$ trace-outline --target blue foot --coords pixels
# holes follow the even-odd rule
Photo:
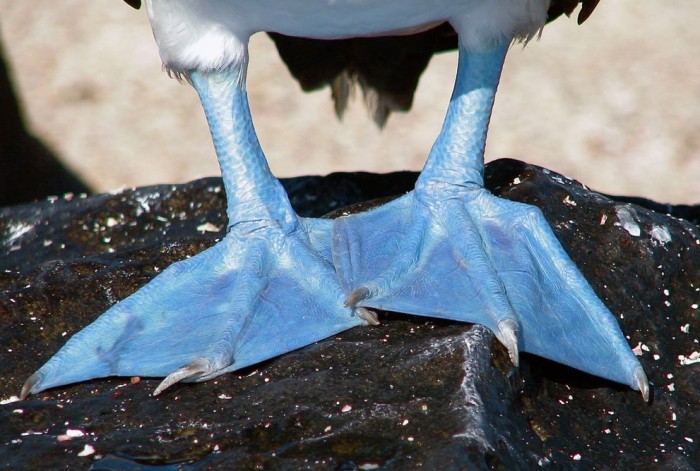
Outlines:
[[[624,338],[614,317],[598,298],[555,238],[539,209],[495,197],[483,189],[452,188],[433,191],[420,188],[378,209],[336,220],[334,239],[334,260],[344,288],[352,292],[346,301],[347,305],[365,307],[482,324],[490,328],[507,348],[513,362],[517,367],[519,351],[529,352],[604,378],[626,384],[648,396],[648,387],[645,374]]]
[[[201,381],[266,360],[312,343],[368,321],[342,305],[344,297],[331,264],[311,246],[308,233],[309,226],[331,225],[330,221],[311,221],[289,235],[274,227],[234,227],[225,238],[214,246],[192,258],[175,263],[136,293],[111,308],[93,323],[70,339],[65,346],[28,380],[22,392],[23,397],[52,387],[105,376],[139,376],[166,377],[153,394],[159,393],[177,381]],[[328,230],[319,230],[323,240]]]
[[[52,387],[109,375],[166,377],[154,394],[179,381],[202,381],[289,352],[357,325],[377,322],[367,309],[351,309],[343,306],[344,296],[331,261],[330,245],[332,222],[325,220],[301,220],[295,214],[281,185],[271,174],[254,131],[245,90],[245,66],[244,62],[225,70],[208,72],[190,71],[188,76],[199,95],[209,123],[227,194],[229,227],[227,236],[215,246],[190,259],[174,264],[136,293],[113,307],[75,336],[25,383],[20,397]]]
[[[455,86],[443,126],[412,193],[375,210],[336,220],[333,239],[333,258],[344,288],[351,292],[345,304],[485,324],[507,348],[514,365],[518,364],[519,350],[533,353],[598,376],[626,384],[648,397],[648,383],[643,370],[627,344],[613,316],[597,297],[558,242],[538,209],[494,197],[483,188],[484,146],[495,95],[508,44],[504,43],[482,52],[461,49]]]

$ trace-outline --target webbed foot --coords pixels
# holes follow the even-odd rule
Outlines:
[[[307,221],[291,233],[285,233],[279,227],[247,224],[234,226],[223,240],[200,254],[172,265],[140,290],[114,306],[90,325],[70,339],[62,349],[28,379],[21,393],[22,397],[53,387],[105,376],[131,376],[166,377],[153,394],[157,394],[178,381],[201,381],[266,360],[312,343],[357,325],[371,323],[372,319],[343,306],[344,293],[339,286],[333,267],[311,244],[308,231],[318,228],[323,238],[331,221]]]
[[[604,378],[626,384],[648,396],[648,382],[641,367],[624,338],[614,317],[599,299],[558,242],[538,208],[497,198],[484,189],[473,185],[463,187],[443,183],[423,186],[402,197],[374,210],[336,220],[334,239],[334,261],[344,288],[351,293],[345,304],[482,324],[490,328],[508,350],[512,361],[517,367],[519,351],[529,352]]]
[[[613,316],[598,298],[558,242],[538,208],[497,198],[483,188],[484,150],[489,121],[502,66],[508,47],[507,42],[502,42],[485,51],[468,51],[460,47],[457,77],[444,124],[412,193],[374,210],[336,220],[333,238],[333,258],[343,287],[350,292],[345,305],[368,307],[482,324],[490,328],[508,350],[512,362],[517,365],[520,350],[533,353],[601,377],[624,383],[648,396],[648,382],[642,368],[627,344]]]

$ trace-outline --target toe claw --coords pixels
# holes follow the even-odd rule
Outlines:
[[[369,298],[372,294],[369,288],[363,286],[354,290],[346,299],[344,303],[345,307],[354,307],[358,303]]]
[[[373,326],[380,325],[376,312],[370,309],[364,307],[360,307],[356,309],[356,314],[368,324]]]
[[[498,330],[497,337],[502,344],[507,348],[509,355],[511,361],[516,368],[519,366],[518,335],[519,328],[515,320],[507,319],[498,323]]]
[[[210,362],[206,359],[200,358],[195,360],[169,374],[159,385],[151,395],[156,396],[174,384],[187,379],[196,379],[212,371]]]
[[[635,369],[634,374],[635,381],[638,389],[641,393],[644,401],[649,402],[650,395],[649,384],[647,377],[642,367],[640,366]]]
[[[20,400],[25,400],[32,391],[37,384],[41,381],[43,375],[38,372],[35,372],[26,380],[22,387],[19,397]]]

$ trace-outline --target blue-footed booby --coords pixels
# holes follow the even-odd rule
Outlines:
[[[517,367],[522,350],[628,386],[649,397],[648,379],[614,318],[567,255],[537,208],[497,198],[484,188],[484,149],[491,112],[506,52],[513,42],[525,42],[537,36],[548,20],[573,10],[580,1],[574,0],[144,0],[156,42],[166,71],[192,84],[199,96],[209,125],[227,196],[228,232],[220,242],[192,258],[175,263],[135,293],[115,305],[75,336],[24,383],[21,398],[54,387],[110,375],[164,377],[154,395],[180,381],[203,381],[297,349],[358,325],[377,324],[376,309],[483,324],[493,331]],[[270,32],[289,68],[306,89],[326,83],[333,85],[339,109],[343,107],[343,80],[357,80],[376,97],[373,113],[380,124],[392,110],[408,109],[421,72],[434,52],[457,47],[459,56],[456,80],[444,123],[412,192],[370,211],[330,220],[300,218],[293,210],[280,182],[271,174],[254,129],[245,91],[249,38],[257,32]],[[583,0],[579,22],[590,14],[598,0]],[[126,0],[137,8],[140,0]]]

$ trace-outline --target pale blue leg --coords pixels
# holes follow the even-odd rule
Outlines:
[[[189,259],[173,264],[140,290],[111,308],[94,322],[71,338],[63,348],[26,381],[21,397],[53,387],[94,378],[114,375],[167,377],[156,390],[155,395],[177,381],[203,381],[227,372],[245,367],[307,345],[357,325],[377,322],[367,310],[343,307],[345,294],[341,289],[330,259],[331,221],[300,220],[294,212],[280,183],[270,172],[254,131],[244,87],[244,70],[235,69],[217,73],[190,72],[189,77],[198,92],[207,117],[220,164],[228,201],[229,228],[225,238],[209,249]]]
[[[615,319],[599,299],[560,245],[538,208],[497,198],[483,188],[484,150],[489,120],[507,46],[502,45],[489,52],[473,53],[460,50],[457,79],[443,128],[435,143],[414,191],[384,206],[365,213],[336,220],[333,244],[334,261],[343,285],[349,294],[346,304],[483,324],[490,328],[508,349],[513,362],[517,365],[519,350],[533,353],[598,376],[626,384],[648,396],[648,382],[640,365],[624,338]]]

